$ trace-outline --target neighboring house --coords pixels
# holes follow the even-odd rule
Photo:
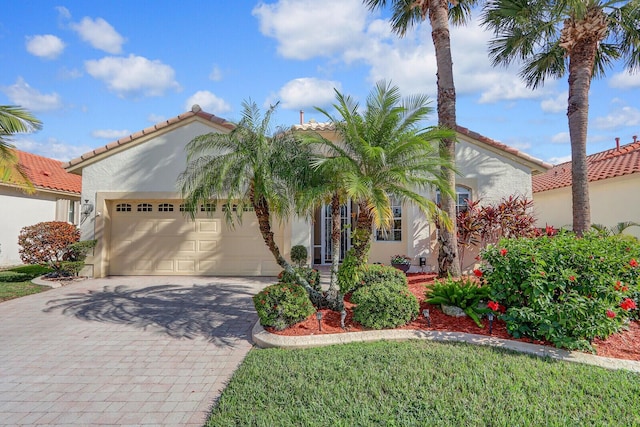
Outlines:
[[[34,186],[35,193],[29,194],[20,186],[7,182],[0,182],[0,240],[0,266],[5,266],[21,264],[19,253],[18,238],[19,232],[24,227],[47,221],[67,221],[74,224],[78,224],[80,220],[79,210],[80,206],[81,177],[66,172],[62,166],[62,162],[48,158],[24,152],[15,150],[19,162]]]
[[[640,143],[635,135],[631,143],[620,146],[619,138],[616,138],[616,147],[587,156],[591,223],[611,227],[620,222],[632,221],[640,223],[640,198],[637,193],[640,186]],[[534,205],[539,226],[552,225],[556,227],[572,228],[572,198],[571,189],[572,181],[571,170],[572,166],[571,161],[554,166],[549,172],[533,177]],[[640,238],[640,227],[630,227],[624,232]]]
[[[109,275],[276,275],[280,270],[262,239],[255,216],[251,211],[243,212],[243,222],[230,229],[225,223],[221,205],[205,204],[198,206],[195,221],[185,217],[176,182],[186,166],[185,145],[196,136],[211,132],[229,132],[234,125],[211,114],[205,113],[195,104],[191,111],[104,146],[67,163],[67,171],[83,175],[83,200],[88,199],[95,207],[88,220],[81,225],[82,239],[98,239],[93,255],[87,258],[88,269],[83,273],[98,277]],[[460,127],[458,131],[458,166],[463,175],[459,180],[459,189],[466,198],[496,201],[511,193],[531,197],[531,173],[546,170],[546,164],[523,153]],[[406,254],[412,257],[417,267],[419,257],[430,258],[433,252],[433,228],[419,211],[411,206],[394,205],[393,210],[397,215],[394,229],[387,233],[373,232],[370,262],[388,263],[393,254]],[[308,248],[313,264],[326,264],[331,262],[327,209],[319,209],[311,222],[309,218],[295,218],[284,224],[274,221],[275,240],[287,259],[292,246],[300,244]],[[310,123],[293,127],[298,131],[320,131],[330,138],[336,136],[327,124]],[[354,213],[349,206],[344,206],[344,222],[349,223]],[[349,243],[349,236],[346,230],[343,242]]]

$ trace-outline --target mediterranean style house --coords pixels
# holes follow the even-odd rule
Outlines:
[[[87,258],[87,268],[83,273],[96,277],[111,275],[276,275],[280,269],[267,249],[259,232],[255,216],[249,211],[243,213],[243,221],[232,229],[226,225],[221,205],[207,204],[199,206],[196,218],[192,220],[186,216],[176,184],[179,175],[186,167],[185,145],[196,136],[211,132],[230,132],[234,125],[193,105],[192,110],[97,149],[69,162],[66,167],[70,173],[82,175],[82,199],[87,201],[88,220],[81,224],[82,240],[97,238],[98,242],[92,255]],[[512,194],[532,198],[531,175],[545,171],[551,166],[519,151],[465,129],[458,127],[457,166],[461,173],[457,188],[459,203],[463,204],[465,199],[495,201]],[[415,268],[419,268],[419,260],[423,257],[427,266],[435,263],[434,245],[435,227],[413,206],[394,205],[393,210],[396,216],[392,232],[378,233],[373,229],[370,262],[388,263],[393,254],[404,254],[413,257]],[[332,256],[330,252],[327,209],[319,209],[313,218],[295,218],[283,224],[274,221],[275,240],[287,259],[293,245],[304,245],[311,255],[313,265],[329,264]],[[317,131],[329,138],[337,138],[329,125],[320,123],[308,123],[292,127],[296,131]],[[344,206],[344,223],[349,225],[352,215],[351,206]],[[343,243],[349,244],[349,228],[346,227]]]
[[[80,205],[81,177],[67,172],[62,166],[63,162],[17,150],[15,150],[19,163],[34,186],[35,193],[26,192],[23,186],[10,182],[0,182],[0,216],[2,220],[0,224],[0,266],[18,265],[22,263],[19,256],[18,237],[20,230],[24,227],[47,221],[66,221],[77,225],[80,220]]]
[[[631,143],[620,145],[620,139],[616,138],[616,147],[587,156],[591,223],[611,227],[621,222],[633,221],[640,223],[640,198],[636,195],[640,186],[640,142],[635,135]],[[554,166],[545,173],[533,177],[533,192],[534,206],[539,226],[552,225],[557,228],[572,228],[571,161]],[[630,227],[624,232],[640,238],[640,227]]]

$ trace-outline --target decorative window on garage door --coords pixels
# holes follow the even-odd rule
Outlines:
[[[163,212],[172,212],[174,211],[174,207],[173,204],[166,203],[162,203],[158,205],[158,211]]]
[[[116,212],[131,212],[132,209],[131,204],[126,203],[116,204]]]
[[[215,212],[216,210],[216,204],[214,203],[206,203],[200,205],[200,211],[203,212]]]
[[[152,204],[146,203],[141,203],[137,205],[137,211],[140,212],[152,212],[153,210]]]

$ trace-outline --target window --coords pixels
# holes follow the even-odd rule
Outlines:
[[[158,205],[158,211],[163,212],[172,212],[174,211],[174,207],[173,204],[165,203],[163,203]]]
[[[192,205],[184,204],[180,204],[179,209],[180,212],[188,212],[193,210],[193,206]]]
[[[456,213],[467,210],[468,206],[468,201],[472,200],[471,195],[471,189],[463,186],[456,186]],[[436,193],[436,203],[439,204],[441,203],[441,198],[440,193],[438,190]]]
[[[121,203],[123,204],[117,204],[116,207],[116,212],[130,212],[132,209],[131,204],[125,203]]]
[[[137,205],[137,211],[140,212],[150,212],[154,209],[152,209],[152,205],[147,203],[141,203]]]
[[[223,212],[227,212],[229,208],[229,205],[226,204],[222,206],[222,210]],[[237,206],[235,203],[231,208],[233,212],[236,212],[237,210]]]
[[[393,218],[390,230],[382,229],[376,230],[376,241],[402,241],[402,207],[399,201],[392,197],[391,202],[391,207],[393,214]]]
[[[76,224],[76,202],[74,201],[69,201],[68,217],[67,220],[69,223]]]
[[[203,212],[215,212],[216,210],[216,204],[214,203],[206,203],[200,205],[200,211]]]

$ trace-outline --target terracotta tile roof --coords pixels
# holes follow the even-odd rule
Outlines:
[[[634,142],[587,156],[588,181],[591,182],[640,172],[640,142],[634,138]],[[567,162],[555,166],[550,170],[543,174],[534,176],[532,181],[534,193],[565,187],[571,186],[572,182],[571,169],[571,162]]]
[[[28,177],[37,189],[53,190],[80,194],[82,178],[80,176],[69,173],[63,168],[63,162],[33,154],[17,150],[15,150],[19,162],[24,169]]]
[[[461,134],[468,136],[470,138],[488,145],[493,148],[518,158],[527,162],[531,167],[532,165],[533,172],[543,172],[551,168],[553,166],[516,149],[491,139],[461,126],[457,126],[456,131]],[[311,131],[321,132],[334,130],[333,124],[327,122],[323,123],[319,123],[314,121],[308,123],[292,126],[292,130]]]
[[[233,124],[221,118],[209,113],[203,112],[198,104],[192,106],[192,110],[169,119],[122,138],[84,154],[77,158],[71,160],[62,166],[68,169],[73,167],[98,155],[106,152],[118,147],[124,146],[133,142],[140,138],[162,130],[170,126],[184,121],[193,117],[199,117],[217,124],[231,130],[235,127]]]

